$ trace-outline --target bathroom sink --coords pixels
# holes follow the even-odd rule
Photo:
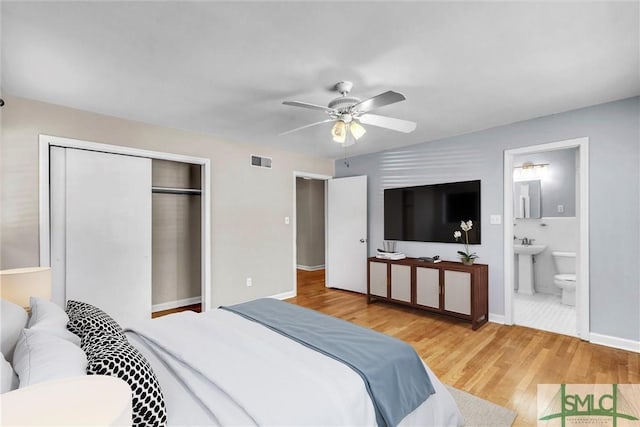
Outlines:
[[[533,271],[533,256],[538,254],[545,250],[547,246],[545,245],[530,245],[514,244],[514,251],[518,258],[518,293],[529,295],[533,295],[535,293]]]
[[[540,253],[546,249],[546,245],[530,245],[514,244],[514,250],[515,254],[520,255],[536,255]]]

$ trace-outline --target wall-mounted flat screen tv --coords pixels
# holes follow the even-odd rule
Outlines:
[[[460,222],[471,220],[474,224],[469,233],[469,244],[481,244],[480,211],[481,180],[469,181],[388,189],[384,190],[384,240],[432,242],[452,243],[456,241],[453,236],[454,230],[460,230]]]

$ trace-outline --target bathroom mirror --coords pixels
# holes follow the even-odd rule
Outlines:
[[[541,184],[540,180],[530,180],[528,181],[520,181],[514,182],[514,190],[513,194],[514,206],[514,217],[519,219],[522,218],[541,218]]]

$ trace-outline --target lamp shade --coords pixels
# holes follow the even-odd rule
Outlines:
[[[24,426],[132,426],[132,407],[131,388],[124,380],[110,376],[96,375],[86,375],[78,377],[70,377],[42,382],[5,393],[0,397],[3,425]]]
[[[362,126],[356,121],[352,121],[350,124],[350,130],[353,136],[356,140],[360,139],[366,132],[366,129]]]
[[[26,308],[30,305],[29,300],[31,296],[47,299],[51,299],[51,271],[49,267],[32,267],[28,268],[21,268],[5,270],[0,271],[0,297],[4,299]]]
[[[346,139],[346,125],[344,121],[340,120],[337,120],[332,129],[332,133],[333,141],[337,142],[338,143],[344,143]]]

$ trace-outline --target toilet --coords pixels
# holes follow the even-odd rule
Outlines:
[[[576,253],[572,252],[567,252],[553,251],[552,255],[556,269],[556,274],[554,276],[554,284],[560,288],[562,293],[561,302],[566,305],[575,306],[576,282]]]

